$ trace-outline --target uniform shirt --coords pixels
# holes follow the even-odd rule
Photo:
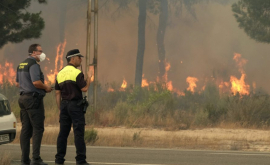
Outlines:
[[[61,70],[56,77],[55,90],[60,90],[61,92],[62,101],[63,100],[80,100],[83,98],[81,89],[85,87],[87,83],[86,82],[84,79],[84,75],[81,71],[71,64],[69,64]]]
[[[19,83],[20,88],[20,92],[27,93],[31,93],[36,92],[45,96],[46,92],[44,89],[39,89],[34,86],[33,83],[35,81],[41,80],[42,83],[44,83],[44,75],[40,68],[40,65],[39,65],[34,57],[29,56],[26,60],[19,64],[18,68],[17,66],[16,82]]]

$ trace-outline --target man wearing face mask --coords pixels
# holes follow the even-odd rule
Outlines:
[[[40,156],[40,150],[44,129],[44,118],[45,120],[43,98],[45,94],[52,91],[51,86],[45,85],[44,82],[44,76],[38,63],[43,61],[46,57],[42,50],[42,47],[38,44],[31,44],[28,50],[29,57],[21,63],[19,65],[17,68],[16,81],[16,86],[20,88],[20,96],[18,102],[21,110],[20,113],[20,117],[22,125],[20,138],[20,142],[22,154],[21,161],[21,165],[48,165],[44,163]],[[30,151],[30,140],[32,137],[32,161],[29,157]]]

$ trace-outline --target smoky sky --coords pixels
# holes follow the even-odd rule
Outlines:
[[[168,80],[171,80],[174,87],[183,90],[187,88],[186,78],[190,76],[198,78],[198,89],[204,85],[206,80],[216,75],[223,78],[225,81],[229,81],[229,77],[233,75],[240,79],[241,75],[233,58],[234,53],[240,53],[244,59],[248,60],[243,69],[247,73],[246,82],[252,86],[252,83],[256,83],[257,88],[262,88],[270,93],[270,88],[268,85],[270,79],[270,75],[268,74],[270,57],[269,56],[270,48],[269,44],[259,43],[249,38],[242,29],[240,29],[233,15],[231,8],[232,3],[216,3],[210,2],[197,4],[192,7],[196,14],[196,18],[184,10],[181,15],[177,17],[172,15],[169,16],[169,23],[166,30],[165,39],[166,59],[171,65],[168,75]],[[64,54],[71,49],[78,48],[84,56],[86,49],[86,12],[87,3],[83,1],[79,1],[75,2],[63,0],[49,1],[45,6],[34,2],[27,10],[33,12],[42,11],[42,16],[45,21],[45,28],[40,39],[35,39],[24,41],[18,44],[9,44],[4,46],[0,51],[0,58],[3,61],[7,60],[16,66],[27,57],[27,50],[30,44],[35,43],[40,43],[44,51],[51,61],[46,61],[40,64],[42,68],[47,67],[51,70],[54,70],[54,61],[56,54],[56,46],[65,39],[67,43]],[[134,84],[137,49],[138,15],[138,9],[136,5],[131,6],[127,13],[122,12],[119,16],[112,18],[111,15],[115,13],[117,6],[113,5],[106,8],[99,12],[99,17],[98,30],[99,34],[98,43],[98,79],[102,84],[114,82],[121,84],[124,77],[129,84]],[[158,16],[148,13],[146,29],[146,45],[143,69],[144,77],[150,81],[155,81],[158,74],[158,56],[156,42],[156,37],[158,22]],[[92,35],[92,44],[91,51],[93,51],[93,32]],[[92,53],[90,59],[94,58]]]

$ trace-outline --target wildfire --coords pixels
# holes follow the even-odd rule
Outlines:
[[[146,81],[148,80],[144,78],[144,73],[142,76],[142,82],[141,87],[148,87],[149,85],[148,81]]]
[[[231,87],[231,91],[232,91],[234,95],[238,93],[241,95],[248,95],[250,90],[250,85],[246,84],[245,81],[246,75],[244,71],[243,67],[247,62],[247,60],[242,58],[241,59],[241,54],[238,54],[236,52],[233,59],[237,62],[238,69],[241,73],[242,74],[240,79],[238,79],[234,76],[232,76],[230,77]]]
[[[127,86],[127,82],[124,77],[121,87],[117,90],[121,91],[125,91],[125,90]],[[115,90],[113,88],[109,87],[107,90],[107,92],[114,92]]]
[[[13,67],[13,63],[10,63],[6,61],[4,66],[1,66],[0,64],[0,84],[3,84],[5,81],[10,83],[11,84],[15,84],[15,81],[16,73]]]
[[[219,88],[221,93],[229,92],[235,95],[238,93],[241,95],[249,95],[250,91],[250,85],[245,82],[247,76],[243,68],[248,61],[247,59],[242,58],[241,54],[235,53],[233,59],[236,62],[238,70],[241,74],[241,76],[239,79],[233,75],[230,76],[230,81],[227,82],[220,78],[214,79],[215,83]],[[60,69],[63,67],[63,57],[66,44],[65,40],[64,43],[60,43],[57,47],[57,52],[55,60],[55,66],[54,70],[47,67],[46,65],[43,70],[48,73],[47,76],[49,83],[54,83],[55,77]],[[0,84],[7,82],[11,84],[15,84],[16,72],[12,63],[6,61],[4,65],[0,65]],[[182,96],[186,94],[185,93],[173,87],[173,82],[168,79],[168,73],[171,67],[170,62],[165,62],[165,73],[162,77],[162,80],[163,88]],[[194,93],[197,86],[198,78],[189,76],[185,79],[188,84],[187,90]],[[150,84],[154,85],[154,89],[158,91],[158,87],[156,83],[161,83],[158,76],[156,82],[152,82],[147,80],[143,74],[142,78],[142,82],[141,87],[149,87]],[[111,87],[106,90],[109,92],[113,92],[117,90],[120,91],[125,91],[127,87],[127,82],[124,77],[121,87],[119,84],[119,88],[111,88]],[[253,91],[256,87],[256,84],[257,83],[253,82],[252,87]],[[94,68],[92,66],[88,69],[93,73]],[[92,75],[91,81],[94,81],[94,75]],[[205,85],[199,90],[205,90]],[[47,58],[48,62],[51,59]],[[208,81],[206,78],[206,82]]]
[[[186,89],[192,92],[193,93],[196,91],[194,89],[197,87],[196,82],[199,80],[195,77],[188,77],[187,76],[186,81],[189,85],[190,86]]]
[[[91,81],[92,83],[94,80],[94,66],[90,66],[89,69],[89,70],[92,74]]]
[[[124,79],[123,78],[123,82],[121,86],[121,89],[125,89],[127,86],[127,81]]]
[[[168,81],[168,71],[169,71],[171,66],[170,63],[165,61],[165,71],[166,71],[164,75],[163,76],[163,81],[166,82]]]
[[[114,89],[110,88],[108,88],[107,92],[114,92]]]
[[[230,77],[230,81],[232,86],[231,87],[231,91],[232,91],[234,95],[238,93],[241,95],[248,95],[249,93],[250,86],[246,84],[245,83],[245,79],[246,75],[244,74],[243,73],[240,79],[235,78],[237,77],[232,76]]]
[[[142,79],[142,83],[141,87],[148,87],[149,85],[148,81],[146,81],[148,80],[144,78]]]
[[[166,86],[169,91],[173,91],[173,88],[172,81],[170,81],[166,83]]]
[[[49,82],[53,84],[55,81],[55,77],[58,73],[59,70],[63,68],[63,56],[66,45],[66,39],[64,42],[59,44],[57,47],[57,52],[55,60],[55,68],[53,73],[52,69],[50,74],[47,74],[47,79],[48,77]]]

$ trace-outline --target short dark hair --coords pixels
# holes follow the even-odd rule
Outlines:
[[[36,51],[38,46],[40,46],[40,44],[32,44],[31,46],[30,44],[28,51],[29,55],[30,55],[34,52],[32,51]]]
[[[72,58],[65,58],[67,59],[67,63],[69,63],[71,59]]]

